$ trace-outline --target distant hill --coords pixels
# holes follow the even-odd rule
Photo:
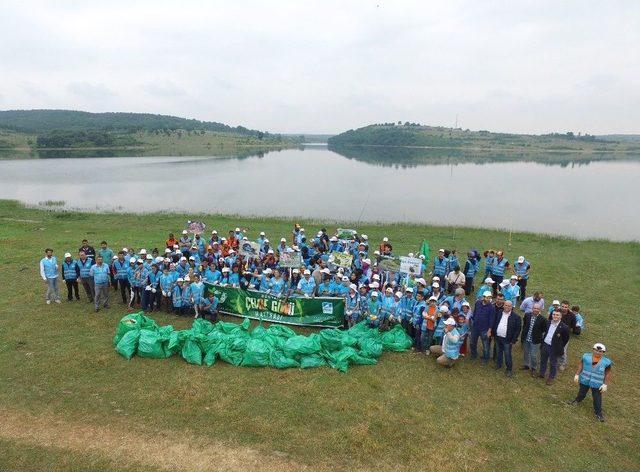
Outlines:
[[[598,135],[597,138],[603,140],[607,141],[630,142],[635,142],[640,143],[640,134],[611,134],[609,135]]]
[[[105,113],[94,113],[81,111],[61,110],[43,110],[12,110],[0,111],[0,128],[24,133],[37,134],[49,133],[54,131],[77,132],[126,132],[168,130],[179,130],[192,131],[196,130],[237,133],[243,135],[260,137],[268,135],[268,133],[239,126],[233,127],[222,123],[202,121],[171,116],[141,113],[109,112]]]
[[[464,130],[459,128],[436,127],[406,122],[404,123],[386,123],[370,125],[354,130],[350,130],[329,138],[328,143],[330,148],[336,148],[352,146],[396,146],[485,150],[497,150],[504,151],[511,150],[527,152],[640,152],[640,143],[604,140],[592,135],[581,135],[570,132],[563,134],[555,133],[543,135],[533,135]]]

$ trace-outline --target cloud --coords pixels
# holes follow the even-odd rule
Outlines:
[[[79,82],[70,82],[67,87],[68,91],[81,98],[92,100],[99,99],[110,99],[116,95],[115,93],[103,84],[99,83]]]

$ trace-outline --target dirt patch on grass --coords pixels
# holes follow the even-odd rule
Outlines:
[[[133,431],[74,423],[53,415],[42,415],[36,416],[4,409],[0,409],[0,437],[36,446],[63,448],[73,454],[90,454],[105,457],[116,466],[128,466],[139,464],[162,470],[203,470],[234,471],[239,470],[292,471],[309,470],[309,467],[289,459],[282,454],[265,455],[256,450],[248,448],[237,448],[189,437],[183,433],[173,435],[165,431],[156,437],[142,435]]]

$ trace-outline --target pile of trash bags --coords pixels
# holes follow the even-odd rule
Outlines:
[[[306,368],[328,366],[345,373],[350,365],[374,365],[384,351],[402,352],[410,348],[413,342],[399,325],[382,333],[362,322],[348,330],[328,329],[306,336],[298,334],[290,328],[282,325],[272,325],[266,328],[260,324],[250,331],[250,321],[246,318],[241,325],[220,320],[215,324],[203,319],[195,319],[191,328],[186,330],[176,330],[170,325],[160,327],[154,320],[140,312],[124,316],[118,325],[114,341],[116,351],[129,360],[135,355],[150,358],[167,358],[179,353],[187,363],[212,366],[218,359],[237,366],[287,368]]]

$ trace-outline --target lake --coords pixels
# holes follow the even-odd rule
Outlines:
[[[342,150],[338,153],[321,146],[304,146],[303,148],[239,157],[216,157],[198,156],[86,157],[0,160],[0,199],[15,199],[34,205],[63,201],[62,207],[87,210],[108,210],[134,212],[170,211],[279,216],[348,221],[408,222],[498,228],[548,233],[584,238],[605,238],[615,240],[640,240],[640,220],[636,206],[640,200],[640,160],[638,156],[621,159],[598,156],[586,160],[569,155],[465,155],[443,150],[432,151],[391,148]]]

